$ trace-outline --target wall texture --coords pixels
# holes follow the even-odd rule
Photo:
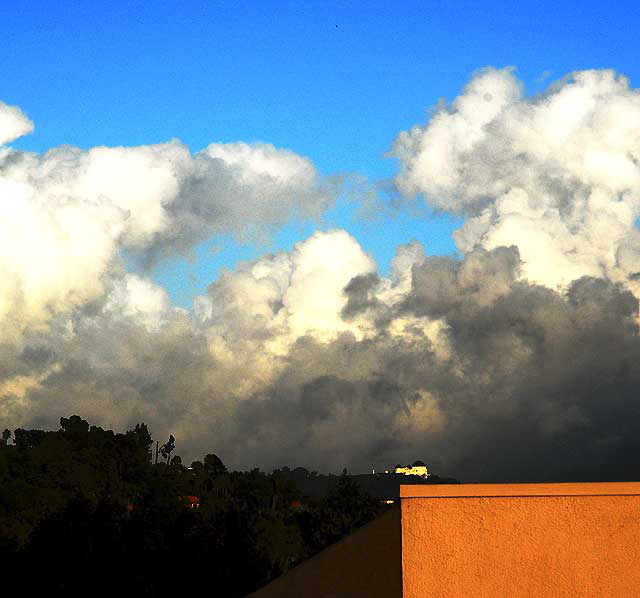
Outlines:
[[[404,598],[452,597],[625,597],[640,596],[640,483],[622,483],[412,486],[401,486],[402,506],[402,557]]]
[[[400,509],[395,507],[366,526],[312,558],[302,563],[283,576],[252,594],[250,598],[400,598],[402,594],[401,536]]]

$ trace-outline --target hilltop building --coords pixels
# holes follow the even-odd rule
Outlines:
[[[408,475],[412,475],[419,476],[425,479],[429,477],[428,469],[424,462],[418,460],[414,462],[412,466],[406,466],[396,465],[394,472],[396,474]]]

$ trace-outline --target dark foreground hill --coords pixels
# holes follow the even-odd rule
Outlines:
[[[293,476],[287,467],[269,474],[256,470],[230,473],[216,455],[210,454],[186,468],[174,454],[176,442],[174,438],[152,452],[153,441],[144,423],[122,434],[92,426],[77,416],[62,418],[59,431],[19,430],[4,433],[0,446],[0,556],[3,592],[31,596],[59,594],[63,596],[185,596],[203,593],[230,598],[243,596],[376,517],[387,508],[381,499],[398,496],[399,476]]]

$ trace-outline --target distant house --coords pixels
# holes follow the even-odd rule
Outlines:
[[[394,473],[404,475],[413,475],[421,477],[425,479],[429,477],[428,469],[424,462],[418,460],[414,462],[412,466],[402,466],[398,464],[395,468]]]
[[[180,497],[179,498],[184,505],[188,508],[194,509],[200,507],[200,498],[196,496],[189,495]]]

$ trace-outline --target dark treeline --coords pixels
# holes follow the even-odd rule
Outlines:
[[[241,597],[374,518],[385,507],[345,473],[333,479],[325,496],[313,498],[303,497],[295,481],[301,470],[280,469],[267,474],[256,469],[246,472],[229,471],[216,455],[210,454],[186,467],[174,456],[175,438],[156,450],[147,427],[142,423],[123,434],[93,426],[79,417],[62,418],[60,431],[25,430],[5,431],[0,444],[0,551],[3,589],[20,588],[29,595],[58,591],[64,596],[87,595],[175,596],[206,589],[208,596]]]

